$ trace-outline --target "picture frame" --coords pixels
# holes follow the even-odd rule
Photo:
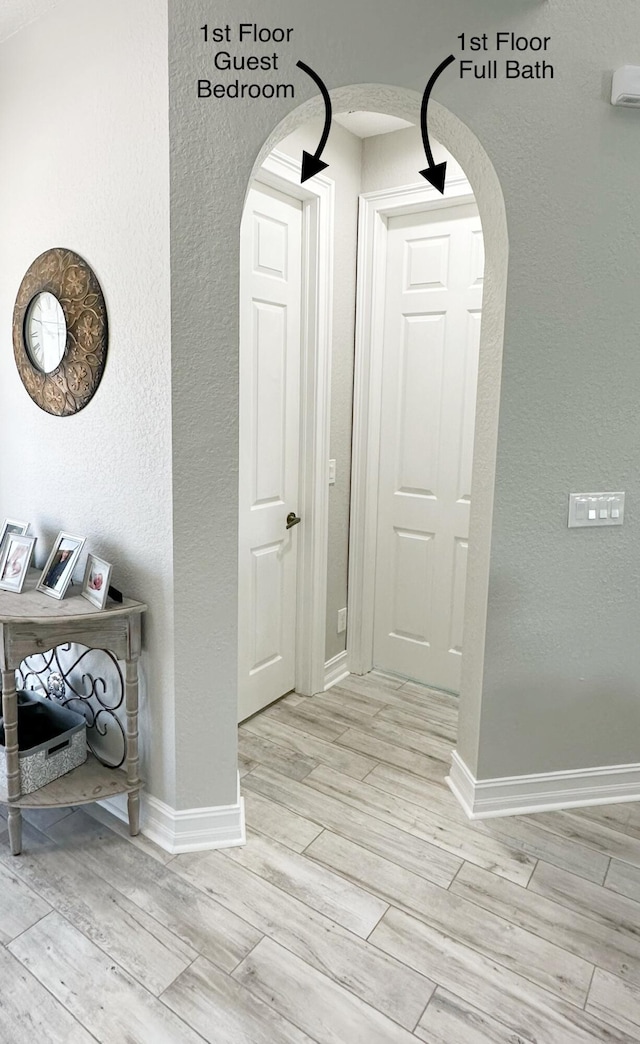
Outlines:
[[[85,598],[100,610],[104,608],[107,600],[112,569],[112,565],[104,560],[92,554],[88,554],[85,570],[81,594]]]
[[[13,519],[5,519],[4,523],[0,532],[0,553],[2,550],[6,537],[10,534],[23,535],[27,535],[29,529],[30,523],[18,521]]]
[[[60,532],[57,537],[35,589],[57,599],[63,599],[71,581],[73,573],[87,538]]]
[[[0,548],[0,589],[17,593],[22,591],[31,560],[36,537],[12,532],[7,532]]]

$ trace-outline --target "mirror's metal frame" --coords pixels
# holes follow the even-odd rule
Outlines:
[[[55,416],[70,416],[82,410],[93,397],[100,383],[105,369],[108,343],[108,326],[106,305],[98,279],[92,269],[82,257],[68,249],[56,248],[44,252],[29,266],[18,291],[13,316],[13,343],[15,360],[20,377],[31,399],[44,411]],[[32,362],[27,343],[25,323],[29,308],[35,297],[42,292],[51,292],[59,302],[65,317],[67,330],[65,351],[59,365],[49,373],[45,373]]]

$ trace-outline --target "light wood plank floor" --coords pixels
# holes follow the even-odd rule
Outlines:
[[[10,857],[5,830],[0,838],[0,1043],[147,1044],[411,1044],[637,1044],[640,1040],[640,806],[628,804],[469,823],[444,783],[456,728],[456,699],[373,674],[348,681],[311,700],[292,694],[241,726],[238,744],[249,839],[244,848],[171,857],[144,838],[127,840],[123,826],[102,811],[60,810],[27,813],[23,856]]]

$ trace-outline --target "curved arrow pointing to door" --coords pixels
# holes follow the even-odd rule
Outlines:
[[[455,59],[455,55],[451,55],[442,62],[434,72],[428,82],[423,96],[421,110],[421,129],[424,147],[428,163],[428,167],[420,171],[421,175],[441,193],[444,194],[447,161],[435,165],[432,149],[430,145],[427,124],[427,110],[429,98],[435,83],[441,74]]]
[[[320,89],[325,105],[325,123],[321,139],[315,154],[311,154],[303,149],[301,183],[303,183],[326,168],[328,164],[320,159],[328,139],[332,120],[332,105],[329,93],[325,85],[318,75],[311,68],[301,61],[297,61],[297,66],[310,76]]]

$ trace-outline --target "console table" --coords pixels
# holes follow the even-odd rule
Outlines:
[[[122,603],[108,602],[106,608],[99,611],[78,593],[58,601],[34,589],[41,572],[30,571],[21,594],[0,591],[0,659],[7,773],[5,791],[0,784],[0,801],[8,806],[8,825],[11,850],[14,855],[20,854],[22,837],[21,808],[61,807],[92,802],[127,792],[130,835],[139,833],[140,789],[138,743],[138,664],[141,648],[141,617],[147,608],[144,604],[127,598]],[[69,642],[90,648],[106,650],[125,663],[126,754],[124,770],[104,767],[93,754],[89,753],[86,763],[30,794],[21,796],[19,760],[16,671],[27,657],[46,652]]]

